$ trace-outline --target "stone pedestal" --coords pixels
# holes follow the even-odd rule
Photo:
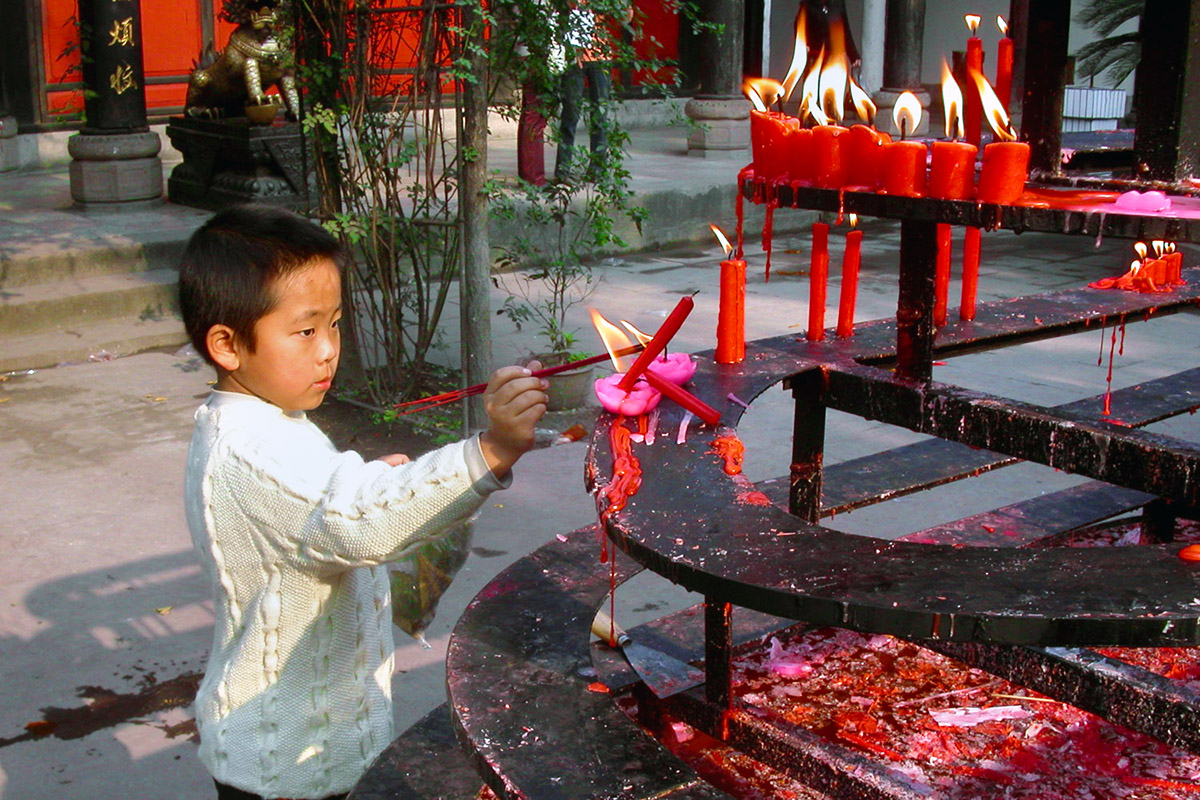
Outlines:
[[[15,116],[6,115],[0,115],[0,172],[18,169],[19,164],[18,140],[17,138],[18,126]]]
[[[877,111],[874,122],[877,130],[888,133],[897,141],[900,137],[900,133],[893,121],[893,109],[897,99],[906,89],[883,89],[873,95],[873,99],[877,106]],[[929,132],[929,111],[931,100],[931,95],[923,89],[911,90],[916,96],[922,108],[921,120],[916,129],[907,131],[907,136],[921,136]]]
[[[719,158],[744,158],[750,146],[749,112],[751,107],[749,101],[744,96],[726,97],[700,97],[689,100],[684,109],[686,115],[697,124],[688,137],[688,156]]]
[[[160,200],[162,193],[162,164],[158,154],[161,149],[161,140],[155,132],[142,133],[76,134],[68,138],[68,151],[72,158],[69,170],[71,196],[76,202],[84,206],[96,206],[108,204]]]
[[[312,175],[306,180],[301,127],[298,123],[277,121],[269,125],[256,125],[243,118],[211,120],[175,116],[167,126],[166,133],[173,146],[183,154],[184,161],[173,169],[168,181],[168,193],[172,202],[213,210],[238,202],[264,202],[299,210],[308,208]]]

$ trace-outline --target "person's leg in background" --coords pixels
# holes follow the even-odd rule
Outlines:
[[[527,81],[522,87],[521,110],[518,125],[518,138],[517,159],[518,177],[539,187],[546,184],[545,171],[543,134],[547,121],[542,109],[542,100],[533,81]]]
[[[575,135],[581,112],[584,87],[584,72],[577,66],[568,66],[561,76],[561,103],[555,173],[555,179],[561,181],[573,179],[576,169],[573,163]]]
[[[585,62],[584,69],[589,89],[590,111],[589,120],[591,163],[595,167],[600,167],[607,155],[608,137],[608,109],[611,87],[610,65],[606,62]]]

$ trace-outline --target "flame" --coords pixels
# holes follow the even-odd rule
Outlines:
[[[965,136],[962,110],[964,101],[960,88],[954,78],[944,57],[942,61],[942,95],[944,110],[946,136],[956,140],[960,137]]]
[[[1139,259],[1143,260],[1146,258],[1148,251],[1146,244],[1144,242],[1138,241],[1133,246],[1133,248],[1137,254]]]
[[[808,55],[806,32],[806,7],[802,4],[796,18],[795,29],[794,50],[789,68],[782,83],[784,101],[790,99],[793,90],[803,74],[807,63]]]
[[[1003,36],[1007,36],[1009,32],[1009,27],[1007,21],[1001,16],[997,14],[996,20],[996,24],[1002,35]]]
[[[1173,241],[1167,241],[1165,245],[1168,253],[1172,253],[1176,252],[1176,243]]]
[[[1160,258],[1166,253],[1165,240],[1153,240],[1151,244],[1157,258]]]
[[[802,120],[806,114],[811,114],[815,121],[822,125],[830,123],[817,101],[820,85],[820,75],[824,61],[825,49],[823,45],[805,76],[802,87],[802,99],[798,115]]]
[[[840,19],[835,19],[829,26],[829,52],[820,73],[820,105],[825,113],[840,122],[845,117],[845,99],[850,68],[846,50],[844,22]]]
[[[601,339],[617,372],[626,372],[629,365],[623,364],[615,354],[615,352],[632,346],[632,342],[622,329],[607,320],[600,312],[593,308],[588,308],[592,323]]]
[[[919,101],[913,92],[905,91],[898,98],[893,109],[893,121],[897,128],[904,135],[915,132],[922,118],[922,110]]]
[[[753,87],[744,84],[743,88],[746,95],[751,102],[755,110],[762,112],[767,112],[767,108],[758,93]]]
[[[742,86],[753,104],[755,94],[764,107],[758,110],[765,111],[777,102],[782,95],[783,91],[782,85],[777,81],[767,78],[747,78]]]
[[[858,220],[858,215],[852,212],[848,215],[850,227],[853,228],[857,226]]]
[[[636,338],[641,345],[646,346],[653,339],[653,335],[643,332],[627,320],[621,319],[620,324]]]
[[[976,14],[966,14],[964,17],[964,21],[973,37],[976,32],[981,22],[981,16]]]
[[[733,249],[730,243],[719,227],[714,224],[710,224],[710,228],[718,240],[724,251],[726,256],[729,256]]]
[[[851,99],[860,118],[869,125],[873,123],[877,111],[877,107],[866,92],[851,78],[849,82]]]
[[[1142,261],[1134,259],[1130,264],[1130,271],[1131,275],[1136,276],[1140,271],[1142,267]]]
[[[982,73],[972,68],[969,73],[975,83],[979,93],[984,114],[997,139],[1005,141],[1015,141],[1017,137],[1011,126],[1009,117],[990,84]]]

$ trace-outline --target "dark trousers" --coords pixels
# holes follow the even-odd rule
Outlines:
[[[217,790],[217,796],[218,800],[265,800],[259,796],[218,782],[214,780]],[[331,795],[324,800],[345,800],[347,794]]]
[[[590,149],[594,158],[602,158],[607,148],[607,104],[611,89],[611,81],[608,64],[604,62],[585,62],[580,66],[569,66],[561,77],[561,110],[555,176],[560,179],[570,178],[574,170],[573,160],[576,130],[584,107],[583,99],[585,82],[588,90]]]
[[[546,184],[543,135],[547,122],[543,112],[542,101],[533,82],[526,82],[522,88],[521,110],[518,125],[518,143],[517,154],[518,176],[523,180],[539,186]]]

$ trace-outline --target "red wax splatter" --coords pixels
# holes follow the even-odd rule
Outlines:
[[[762,234],[762,248],[766,253],[765,281],[769,283],[772,251],[773,225],[773,218],[774,210],[778,205],[778,198],[773,192],[766,204]]]
[[[724,459],[724,470],[727,475],[737,475],[741,473],[744,459],[744,444],[734,435],[718,437],[712,441],[713,451]]]
[[[1200,561],[1200,544],[1194,544],[1183,548],[1179,551],[1178,556],[1185,561],[1193,562]]]
[[[600,694],[606,694],[610,693],[609,687],[608,687],[603,683],[599,681],[595,681],[587,685],[588,691]]]
[[[1114,325],[1111,335],[1109,353],[1109,361],[1106,380],[1107,385],[1104,400],[1102,416],[1107,417],[1111,415],[1111,403],[1113,364],[1114,353],[1117,337],[1117,329]]]
[[[608,500],[608,506],[600,512],[601,564],[608,560],[607,546],[607,538],[604,531],[604,524],[610,516],[624,508],[628,498],[636,494],[640,488],[642,477],[640,463],[632,451],[630,430],[625,427],[623,418],[614,422],[610,430],[610,447],[613,457],[613,479],[597,494],[597,505],[602,498]]]

